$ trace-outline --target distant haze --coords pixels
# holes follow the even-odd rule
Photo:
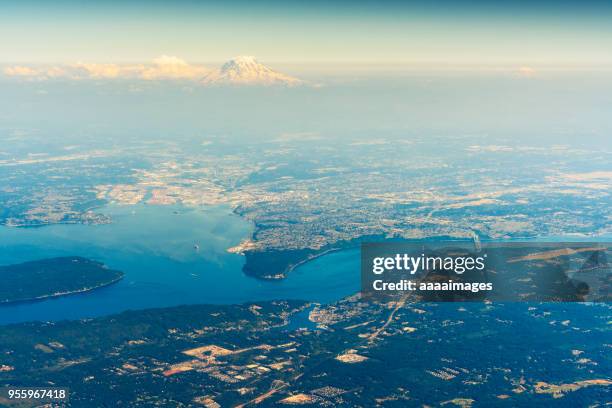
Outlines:
[[[3,97],[0,101],[0,140],[10,143],[12,133],[45,135],[67,145],[74,142],[119,140],[119,145],[129,139],[153,140],[185,137],[197,140],[232,137],[263,141],[274,140],[291,135],[308,141],[314,137],[343,139],[366,138],[370,139],[393,138],[480,136],[488,141],[507,139],[499,145],[524,139],[531,144],[588,143],[601,148],[610,147],[612,128],[612,97],[608,91],[612,86],[612,78],[606,73],[561,73],[527,76],[510,73],[483,75],[472,73],[442,75],[434,73],[392,78],[361,79],[343,78],[326,78],[321,86],[211,87],[192,81],[97,80],[81,81],[21,81],[0,79]]]

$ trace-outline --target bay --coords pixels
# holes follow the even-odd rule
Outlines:
[[[359,254],[357,249],[332,253],[304,264],[292,272],[287,279],[276,281],[262,281],[243,274],[244,257],[226,251],[252,234],[252,225],[232,212],[228,206],[189,208],[178,206],[111,206],[100,210],[112,217],[113,223],[100,225],[60,224],[31,228],[0,227],[0,264],[5,265],[52,257],[76,255],[96,260],[125,273],[124,279],[115,284],[89,292],[34,302],[0,306],[0,324],[39,320],[50,321],[95,317],[129,310],[189,304],[229,304],[280,299],[300,299],[318,302],[331,302],[356,292],[359,287]]]

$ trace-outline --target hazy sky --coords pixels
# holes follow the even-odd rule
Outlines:
[[[158,55],[173,55],[193,63],[222,61],[237,55],[253,55],[265,63],[322,63],[357,62],[371,64],[425,63],[456,65],[543,66],[562,67],[612,67],[612,2],[566,1],[515,1],[509,6],[490,1],[368,2],[363,1],[309,2],[254,1],[196,2],[181,1],[163,2],[82,2],[70,1],[44,2],[0,0],[0,64],[25,63],[61,64],[79,61],[117,63],[150,61]]]

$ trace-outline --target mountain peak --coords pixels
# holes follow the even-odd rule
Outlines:
[[[241,63],[257,63],[257,62],[254,56],[237,56],[230,60],[230,62]]]
[[[298,79],[275,71],[265,65],[260,63],[252,56],[238,56],[223,64],[220,69],[205,76],[202,81],[205,84],[214,85],[218,84],[251,85],[278,85],[293,86],[303,83]]]

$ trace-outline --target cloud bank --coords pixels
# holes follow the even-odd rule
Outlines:
[[[7,76],[33,80],[46,80],[55,78],[80,79],[131,79],[154,80],[198,80],[212,71],[201,65],[193,65],[175,56],[162,55],[156,58],[149,64],[123,64],[101,63],[87,63],[79,62],[71,65],[61,66],[43,66],[37,67],[21,65],[15,65],[4,68],[3,73]]]
[[[533,77],[536,73],[537,72],[534,68],[527,66],[522,66],[517,69],[517,71],[518,75],[524,77]]]

